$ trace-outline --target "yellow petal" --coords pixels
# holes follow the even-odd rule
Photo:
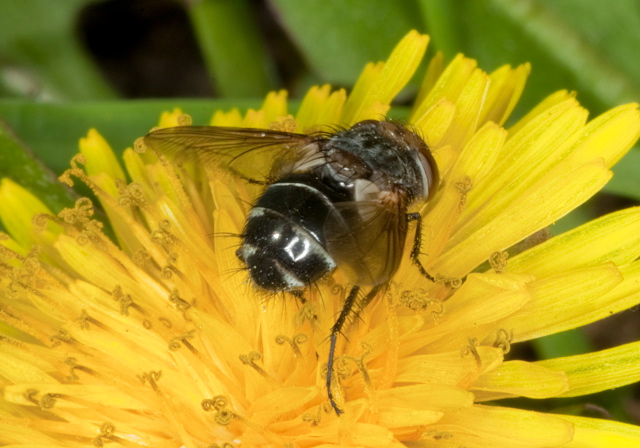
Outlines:
[[[435,104],[443,98],[455,104],[475,70],[477,66],[476,60],[465,58],[462,54],[458,54],[442,73],[435,84],[426,97],[415,104],[410,120],[416,119],[421,116]],[[428,75],[431,79],[430,71]],[[429,85],[432,81],[427,81]]]
[[[542,115],[547,111],[553,108],[557,105],[566,102],[567,100],[574,99],[577,94],[574,92],[569,92],[565,90],[561,90],[550,95],[532,109],[514,125],[509,128],[509,134],[514,135],[527,125],[533,120]]]
[[[442,140],[448,129],[453,119],[455,112],[455,105],[450,101],[445,98],[442,98],[420,116],[415,118],[412,122],[415,127],[420,130],[421,135],[430,148],[437,148],[442,146]],[[446,172],[449,167],[439,164],[438,167],[441,173]]]
[[[415,409],[399,407],[386,407],[379,412],[377,424],[392,429],[405,427],[409,428],[421,425],[428,425],[436,422],[441,418],[444,412],[425,409]]]
[[[97,406],[103,406],[142,411],[150,411],[149,406],[131,396],[127,391],[122,391],[115,387],[104,385],[88,385],[68,384],[45,383],[41,384],[8,385],[5,389],[5,398],[9,401],[24,405],[30,405],[34,404],[27,399],[29,389],[33,389],[37,390],[39,394],[50,394],[56,398],[55,406],[57,410],[62,409],[83,409],[87,406],[82,400],[86,400]]]
[[[216,111],[212,117],[209,124],[212,126],[222,126],[237,127],[242,125],[242,116],[237,108],[233,108],[228,112]]]
[[[438,318],[438,323],[414,334],[402,344],[401,353],[413,353],[418,350],[428,353],[435,351],[444,352],[452,350],[459,350],[469,344],[469,338],[476,338],[481,341],[494,332],[499,322],[511,315],[519,316],[521,310],[530,299],[529,292],[524,281],[512,288],[505,289],[503,285],[496,284],[491,281],[490,276],[470,274],[465,282],[446,303],[443,315]],[[488,302],[485,297],[492,297]],[[463,330],[460,325],[465,325]]]
[[[540,361],[538,365],[557,372],[564,372],[568,379],[569,389],[558,396],[565,397],[571,397],[591,394],[619,387],[640,381],[640,341],[605,350],[579,355]]]
[[[520,396],[539,399],[559,396],[569,389],[569,382],[566,375],[561,369],[547,368],[539,364],[515,360],[503,363],[496,369],[482,374],[474,384],[472,389],[476,394],[476,401],[484,401],[516,396]]]
[[[443,387],[447,385],[463,387],[476,380],[475,376],[471,377],[470,373],[476,370],[476,360],[472,357],[463,357],[458,349],[452,352],[438,353],[410,356],[399,359],[395,381],[399,383],[410,383],[414,382],[439,384]],[[479,357],[484,365],[499,365],[503,359],[503,351],[496,348],[482,346],[477,348]],[[449,403],[458,403],[466,398],[461,396]],[[452,398],[457,398],[449,390],[448,394]]]
[[[507,271],[531,274],[540,277],[548,276],[558,272],[591,265],[595,265],[610,261],[618,265],[626,264],[640,257],[640,207],[618,211],[589,222],[577,228],[553,238],[518,255],[508,261]]]
[[[90,129],[88,133],[87,137],[81,139],[79,144],[81,153],[86,157],[87,162],[85,165],[86,174],[91,175],[102,174],[112,179],[118,179],[125,180],[126,178],[121,166],[111,148],[104,138],[94,129]]]
[[[499,68],[490,75],[490,84],[486,99],[479,122],[484,123],[490,121],[503,125],[510,115],[519,100],[531,69],[530,64],[523,64],[514,69],[509,66],[504,66]]]
[[[571,153],[571,159],[586,160],[597,157],[605,158],[605,164],[610,167],[620,160],[625,153],[634,145],[640,136],[640,112],[637,104],[633,103],[615,108],[606,112],[587,124]]]
[[[463,186],[468,182],[486,175],[494,165],[496,155],[506,140],[506,133],[503,129],[492,123],[488,123],[478,131],[467,145],[458,159],[447,175],[448,180],[444,185],[441,192],[442,196],[436,201],[433,207],[427,204],[428,212],[424,214],[422,225],[422,239],[425,243],[426,255],[424,264],[428,269],[443,251],[456,227],[459,217],[465,207],[466,193]]]
[[[441,143],[450,145],[455,148],[463,148],[479,127],[480,114],[483,108],[489,85],[489,78],[487,74],[479,69],[475,69],[470,78],[463,88],[457,101],[455,102],[456,106],[454,117]]]
[[[258,424],[270,423],[278,418],[282,415],[300,408],[316,397],[320,394],[320,388],[315,387],[282,387],[263,395],[251,404],[248,413],[251,417],[252,422]]]
[[[50,371],[54,371],[51,365],[36,366],[32,359],[20,359],[25,354],[17,353],[13,354],[5,353],[6,348],[3,346],[3,350],[0,354],[0,376],[8,382],[13,383],[34,384],[39,383],[56,384],[57,382],[54,378],[40,368],[43,367],[49,367]],[[39,364],[43,364],[42,363],[35,361]]]
[[[573,441],[565,446],[569,448],[637,448],[640,444],[640,427],[636,426],[604,419],[597,419],[573,416],[568,415],[560,417],[564,420],[573,424],[574,428],[574,434]]]
[[[433,426],[434,430],[441,429],[446,433],[448,429],[452,435],[447,441],[449,446],[490,447],[541,447],[560,446],[572,440],[573,434],[573,425],[558,416],[502,407],[477,405],[470,408],[464,408],[454,413],[448,413],[438,422]]]
[[[412,77],[420,62],[426,49],[429,39],[427,35],[421,35],[415,30],[406,35],[394,49],[386,62],[382,65],[374,66],[368,65],[363,74],[356,84],[345,105],[342,121],[349,125],[365,119],[379,119],[382,117],[373,115],[372,112],[378,103],[384,106],[388,105]]]
[[[308,128],[315,127],[322,125],[333,125],[340,124],[340,119],[346,97],[346,92],[343,88],[331,93],[331,86],[325,85],[321,87],[313,86],[307,93],[303,100],[296,116],[296,121],[299,126],[298,131],[303,132]]]
[[[450,277],[461,277],[487,259],[491,254],[501,251],[554,222],[585,201],[599,190],[610,178],[611,174],[601,161],[594,161],[576,169],[543,179],[512,202],[496,197],[492,203],[475,216],[468,219],[461,231],[454,233],[442,255],[433,266],[434,272]]]
[[[513,198],[518,196],[562,161],[568,153],[570,148],[569,144],[574,142],[578,135],[572,136],[582,129],[587,117],[587,111],[580,107],[575,100],[569,100],[556,106],[533,120],[517,134],[510,135],[506,143],[497,154],[497,162],[489,175],[481,178],[472,178],[473,190],[469,196],[465,213],[474,216],[478,207],[485,206],[496,206],[496,198]],[[469,226],[475,225],[465,220],[462,224]],[[503,201],[500,206],[505,206]]]
[[[281,90],[277,92],[270,92],[266,97],[261,110],[264,110],[264,120],[266,125],[268,126],[277,119],[281,117],[285,117],[287,114],[287,90]]]
[[[502,321],[501,328],[513,329],[514,335],[513,342],[531,339],[577,327],[591,322],[588,316],[593,310],[605,310],[605,306],[612,300],[612,296],[605,294],[623,281],[622,276],[613,263],[600,266],[579,269],[530,283],[529,287],[532,297],[531,301],[519,312]]]
[[[439,50],[430,61],[426,72],[414,103],[413,109],[410,115],[410,121],[414,123],[416,117],[416,113],[419,106],[423,103],[438,81],[444,70],[444,54]]]
[[[180,108],[174,108],[171,112],[167,111],[162,113],[159,122],[158,127],[162,128],[179,126],[180,125],[179,121],[180,117],[184,115],[184,114]]]
[[[467,391],[457,387],[445,385],[440,385],[435,381],[429,384],[421,384],[405,386],[399,386],[392,388],[378,391],[378,397],[381,406],[397,406],[401,405],[408,408],[421,409],[429,409],[452,408],[470,407],[473,403],[473,395]]]
[[[49,230],[46,232],[34,232],[33,216],[37,214],[52,214],[45,204],[28,191],[8,178],[4,178],[0,182],[0,219],[6,229],[15,241],[26,250],[33,244],[40,242],[49,244],[55,239],[55,235],[59,233],[61,229],[53,225],[48,226]]]

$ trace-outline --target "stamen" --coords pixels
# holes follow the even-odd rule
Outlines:
[[[134,182],[127,184],[123,181],[119,179],[116,179],[116,186],[118,189],[118,204],[122,206],[130,206],[134,205],[143,208],[147,205],[144,196],[144,191],[141,185]]]
[[[114,289],[112,293],[113,298],[120,304],[120,311],[122,315],[127,316],[129,315],[129,310],[128,312],[129,307],[134,307],[135,305],[130,294],[124,294],[120,285],[117,285]]]
[[[50,409],[54,407],[57,401],[57,395],[48,393],[41,396],[39,403],[41,409],[44,410]]]
[[[317,310],[317,305],[310,302],[305,302],[300,308],[296,314],[294,318],[294,322],[297,327],[301,327],[308,320],[312,325],[317,322],[318,315]]]
[[[422,288],[415,290],[405,290],[400,293],[399,302],[413,311],[421,313],[426,313],[429,307],[434,306],[434,308],[431,313],[434,323],[438,323],[439,318],[444,312],[444,303],[440,300],[429,298],[427,290]]]
[[[70,357],[65,360],[65,364],[69,365],[70,367],[70,373],[65,379],[65,381],[70,382],[74,382],[79,381],[79,378],[75,373],[76,368],[78,368],[77,362],[76,358]]]
[[[482,364],[482,362],[478,352],[476,348],[479,344],[477,338],[469,338],[469,344],[461,349],[461,357],[465,358],[470,355],[474,357],[477,367],[480,368]]]
[[[157,383],[162,375],[162,371],[161,370],[157,371],[150,371],[136,376],[143,385],[147,383],[150,385],[155,392],[158,392],[158,387]]]
[[[386,347],[384,364],[381,373],[378,378],[378,384],[383,388],[389,388],[393,385],[398,366],[398,355],[400,346],[399,331],[399,326],[397,312],[397,304],[395,298],[400,288],[398,284],[394,282],[393,287],[393,293],[390,289],[385,295],[386,301],[385,300],[387,314],[386,319],[389,334],[385,341]]]
[[[82,180],[86,178],[84,171],[78,165],[84,165],[87,161],[85,156],[81,154],[77,154],[72,157],[70,162],[71,168],[67,169],[63,173],[58,179],[62,182],[71,187],[73,187],[74,183],[71,177],[72,175]]]
[[[228,400],[225,396],[221,395],[217,395],[211,399],[206,399],[201,402],[202,409],[208,412],[216,410],[214,418],[217,423],[222,426],[226,426],[230,424],[233,419],[239,417],[227,408]]]
[[[60,345],[62,343],[71,343],[73,339],[72,338],[69,333],[65,330],[59,330],[56,334],[51,336],[49,339],[52,343],[52,347],[56,347]]]
[[[344,285],[338,284],[337,283],[331,286],[331,293],[334,295],[341,296],[345,296],[346,294],[346,288]]]
[[[504,329],[499,329],[497,335],[496,340],[493,344],[493,347],[501,348],[505,355],[506,354],[509,353],[511,346],[511,342],[513,339],[513,331],[508,332]]]
[[[447,440],[452,438],[453,434],[449,432],[435,430],[431,430],[424,433],[424,435],[420,438],[423,440],[435,440],[433,441],[442,440]]]
[[[111,441],[116,441],[117,438],[114,436],[115,430],[115,425],[109,423],[105,423],[101,426],[99,435],[94,438],[92,442],[94,446],[100,448],[104,446],[103,438]]]
[[[227,409],[222,409],[224,410],[219,411],[216,413],[214,418],[216,422],[217,423],[222,426],[226,426],[229,425],[236,416],[233,412]]]
[[[449,285],[452,289],[457,289],[462,286],[463,282],[463,279],[458,277],[453,277],[437,276],[436,279],[436,283],[441,284]]]
[[[147,148],[145,144],[144,145],[144,141],[143,137],[139,137],[141,138],[136,139],[134,143],[133,148],[135,152],[141,154],[146,152]]]
[[[155,243],[159,245],[168,252],[171,252],[172,247],[175,243],[175,237],[168,231],[171,227],[171,223],[166,219],[159,222],[159,228],[151,232],[151,240]]]
[[[178,272],[176,268],[170,264],[169,264],[162,267],[160,275],[164,280],[168,280],[172,278],[172,276]],[[177,254],[173,254],[176,256],[177,258]],[[169,260],[172,261],[174,260]]]
[[[19,254],[8,251],[9,258],[20,261],[22,266],[13,266],[3,269],[2,275],[12,281],[7,286],[7,290],[11,298],[17,298],[20,291],[27,291],[42,297],[36,289],[37,274],[41,269],[40,261],[38,260],[40,249],[34,246],[27,255],[23,256]]]
[[[25,390],[25,391],[23,395],[25,399],[26,400],[35,404],[39,406],[40,402],[36,397],[39,393],[38,389],[33,389],[32,388]]]
[[[343,355],[345,360],[349,360],[353,362],[356,366],[362,375],[365,387],[364,388],[366,394],[368,395],[371,405],[374,409],[377,408],[377,396],[375,388],[372,381],[365,364],[364,358],[371,353],[372,349],[370,345],[366,343],[362,343],[363,352],[359,358]]]
[[[496,252],[491,255],[488,260],[492,269],[497,273],[502,273],[507,266],[507,261],[509,254],[505,251],[500,252]]]
[[[262,357],[261,353],[254,351],[247,355],[240,355],[239,358],[242,363],[250,366],[258,372],[265,377],[268,377],[268,374],[259,366],[254,361],[259,361]]]
[[[87,198],[82,198],[77,200],[73,209],[67,208],[58,213],[58,217],[61,221],[56,220],[56,222],[64,227],[68,231],[70,235],[74,236],[79,245],[85,245],[92,242],[101,246],[105,246],[102,241],[103,235],[102,231],[103,225],[101,222],[91,219],[94,213],[94,208],[92,202]]]
[[[157,319],[160,322],[168,328],[172,328],[172,324],[170,320],[164,317],[161,317]]]
[[[317,410],[315,414],[311,413],[304,413],[302,416],[302,421],[311,423],[311,426],[318,426],[321,421],[322,410],[322,406],[318,406]]]
[[[143,267],[147,265],[147,263],[151,260],[151,256],[147,250],[143,248],[141,249],[140,249],[132,256],[132,260],[138,265]]]
[[[188,114],[182,114],[176,118],[179,126],[188,126],[192,125],[193,121],[191,116]]]
[[[298,125],[295,119],[291,115],[279,117],[274,121],[269,124],[269,129],[284,132],[290,132],[292,133],[296,131]]]
[[[52,216],[45,213],[36,213],[32,218],[32,223],[36,231],[44,231],[46,228],[49,221],[51,220]]]
[[[85,309],[84,309],[82,310],[81,311],[81,315],[77,318],[75,320],[76,324],[77,323],[81,329],[85,330],[89,329],[89,323],[95,323],[95,322],[89,315]]]
[[[190,308],[191,306],[188,302],[181,298],[178,291],[174,289],[171,293],[169,297],[169,301],[175,306],[178,311],[184,312]]]
[[[276,336],[275,341],[278,345],[282,345],[288,343],[291,347],[296,357],[301,357],[303,356],[298,346],[300,344],[307,342],[308,338],[306,334],[300,332],[291,339],[284,335],[280,335]]]
[[[184,345],[188,348],[193,352],[195,352],[195,348],[187,340],[195,336],[195,330],[191,330],[179,336],[174,337],[170,339],[168,347],[170,351],[176,351]]]
[[[467,176],[465,176],[462,181],[456,182],[455,186],[461,196],[458,208],[459,208],[460,213],[466,204],[468,192],[472,189],[472,184],[471,179]]]
[[[219,411],[227,407],[228,401],[227,397],[223,395],[218,395],[210,399],[204,399],[201,403],[202,408],[206,411],[210,411],[215,410]]]

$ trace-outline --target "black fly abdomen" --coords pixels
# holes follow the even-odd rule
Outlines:
[[[252,280],[261,288],[272,291],[288,291],[305,288],[335,269],[336,264],[326,249],[326,220],[338,218],[334,204],[321,192],[306,183],[314,183],[315,177],[310,173],[276,182],[268,187],[253,207],[243,233],[243,242],[236,254],[247,266]]]
[[[343,270],[352,288],[330,332],[330,353],[326,383],[328,398],[337,414],[341,412],[332,395],[333,358],[338,336],[359,306],[364,307],[390,281],[401,261],[409,219],[420,222],[420,215],[407,213],[409,204],[418,200],[427,201],[438,185],[437,166],[426,144],[415,132],[395,122],[367,120],[332,134],[299,134],[260,129],[212,127],[179,127],[156,130],[143,138],[146,144],[160,151],[217,165],[245,180],[267,185],[248,215],[237,256],[245,265],[254,283],[264,290],[299,292],[339,267]],[[419,261],[420,235],[418,229],[411,255],[423,276],[434,281]],[[274,161],[269,172],[265,172],[265,163],[255,163],[254,158]],[[369,292],[359,294],[364,286]]]

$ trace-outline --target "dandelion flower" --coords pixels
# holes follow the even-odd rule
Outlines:
[[[503,128],[523,89],[530,67],[503,67],[488,75],[471,60],[459,55],[445,69],[440,56],[432,61],[407,121],[427,139],[439,167],[442,183],[434,198],[416,209],[423,215],[421,263],[440,280],[434,283],[422,277],[406,255],[390,287],[359,314],[338,344],[336,395],[344,414],[337,416],[327,404],[325,378],[329,331],[348,291],[339,274],[309,289],[304,304],[283,296],[267,298],[250,283],[233,251],[239,241],[222,235],[241,233],[248,208],[261,188],[221,174],[213,168],[173,164],[161,154],[126,149],[123,167],[99,132],[90,130],[62,181],[83,181],[95,192],[115,237],[107,237],[88,198],[56,215],[23,188],[5,178],[0,185],[0,217],[9,233],[0,240],[0,379],[0,445],[9,446],[235,447],[392,446],[457,447],[640,447],[640,428],[610,421],[542,413],[500,406],[500,399],[511,397],[547,398],[579,396],[635,382],[640,378],[640,344],[634,343],[595,353],[536,362],[504,358],[512,344],[584,325],[640,303],[640,208],[613,213],[508,258],[504,251],[565,215],[599,190],[611,177],[610,167],[633,145],[640,133],[638,105],[620,106],[590,121],[572,93],[561,91],[547,98],[511,128]],[[400,42],[386,62],[367,65],[351,93],[318,86],[308,92],[295,116],[289,114],[285,92],[271,93],[260,110],[216,112],[210,124],[302,131],[378,118],[388,113],[391,101],[415,72],[429,40],[413,31]],[[176,126],[186,119],[180,111],[164,114],[158,126]]]

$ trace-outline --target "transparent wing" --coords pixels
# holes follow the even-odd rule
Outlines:
[[[303,148],[306,148],[305,153],[309,152],[309,145],[322,139],[323,137],[261,129],[202,126],[182,126],[155,130],[142,138],[145,145],[157,151],[174,156],[179,160],[195,160],[210,166],[220,167],[248,180],[261,183],[270,181],[274,164],[283,167],[289,166],[302,156]]]
[[[355,201],[335,204],[343,219],[341,223],[331,220],[327,232],[327,249],[334,259],[346,272],[352,282],[360,286],[373,286],[382,284],[390,280],[395,273],[401,261],[407,228],[407,220],[401,203],[384,204],[380,201]]]

